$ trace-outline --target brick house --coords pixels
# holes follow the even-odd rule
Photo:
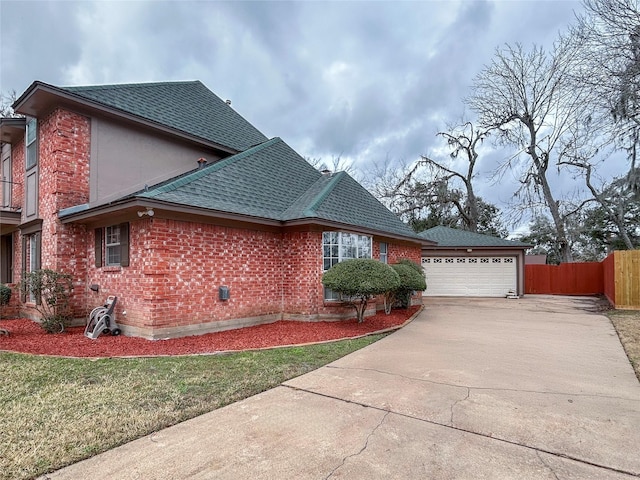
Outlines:
[[[338,261],[354,257],[369,257],[392,263],[403,257],[420,263],[422,245],[435,243],[420,238],[346,173],[318,172],[280,138],[269,139],[198,81],[78,87],[58,87],[35,81],[15,102],[14,109],[26,118],[1,118],[2,172],[0,220],[0,282],[12,284],[20,280],[22,272],[46,267],[74,275],[73,309],[78,320],[109,295],[118,295],[117,319],[124,333],[153,339],[190,335],[286,319],[315,320],[353,316],[321,282],[323,271]],[[29,299],[14,295],[14,307],[22,315],[35,316]]]

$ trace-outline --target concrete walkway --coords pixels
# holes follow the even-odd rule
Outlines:
[[[426,299],[426,308],[413,323],[377,343],[269,391],[172,427],[44,477],[52,479],[419,479],[617,479],[640,477],[640,387],[609,319],[593,312],[594,299],[529,296],[519,300],[495,299]]]

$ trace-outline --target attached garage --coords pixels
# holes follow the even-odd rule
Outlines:
[[[423,293],[426,296],[504,297],[511,291],[523,296],[524,290],[524,252],[530,246],[520,242],[443,227],[436,227],[419,234],[424,238],[438,244],[434,245],[424,245],[422,251],[422,265],[425,271],[427,290]]]

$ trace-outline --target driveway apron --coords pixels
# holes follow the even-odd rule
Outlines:
[[[275,479],[279,478],[318,479],[428,478],[433,479],[618,479],[640,477],[640,386],[609,320],[597,312],[597,300],[583,297],[527,296],[519,300],[428,298],[421,314],[405,328],[368,347],[271,390],[143,438],[41,478],[56,479]]]

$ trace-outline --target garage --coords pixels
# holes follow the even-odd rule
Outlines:
[[[428,287],[425,296],[460,296],[499,297],[506,296],[507,292],[517,290],[517,270],[515,257],[499,257],[493,256],[491,257],[423,257],[422,262]]]
[[[523,243],[451,228],[438,226],[418,234],[432,243],[423,245],[422,252],[422,265],[424,269],[427,285],[424,296],[504,297],[511,291],[519,295],[524,295],[524,260],[525,250],[531,246]]]

